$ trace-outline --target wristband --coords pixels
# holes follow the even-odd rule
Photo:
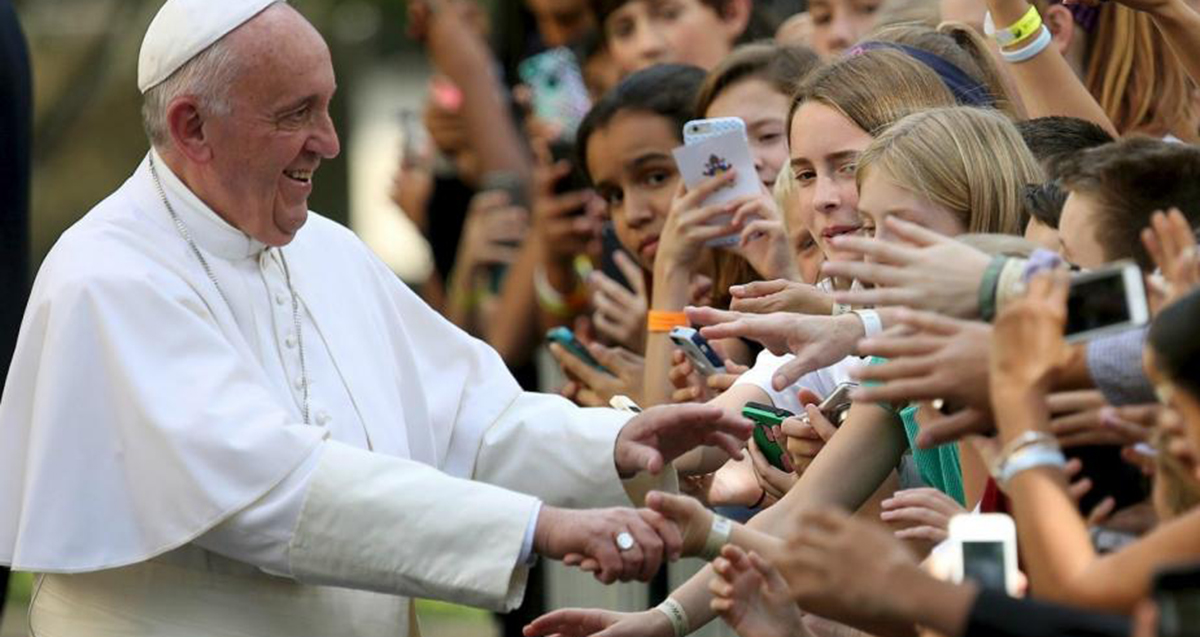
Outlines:
[[[857,314],[863,324],[865,334],[865,338],[872,338],[883,332],[883,326],[880,316],[876,310],[852,310],[852,313]]]
[[[1027,431],[1010,441],[1002,448],[1000,453],[997,457],[998,464],[1002,465],[1011,457],[1027,447],[1039,444],[1057,444],[1056,438],[1051,434],[1039,431]]]
[[[1037,37],[1030,43],[1019,49],[1011,51],[1001,50],[1002,57],[1009,63],[1021,63],[1029,60],[1041,53],[1052,44],[1052,36],[1049,30],[1043,25]]]
[[[538,305],[548,313],[561,318],[569,318],[579,311],[585,308],[587,303],[586,293],[582,284],[568,297],[559,292],[550,282],[544,268],[539,263],[534,272],[534,284]]]
[[[668,597],[655,608],[666,616],[673,629],[675,637],[685,637],[689,631],[689,621],[686,612],[681,604],[672,598]]]
[[[647,330],[651,333],[661,333],[670,332],[673,328],[681,326],[688,326],[689,323],[685,313],[677,311],[666,311],[650,310],[647,315]]]
[[[986,35],[995,39],[1002,48],[1021,41],[1033,34],[1044,24],[1036,7],[1031,5],[1024,15],[1014,23],[1006,28],[996,29],[993,19],[989,11],[985,15],[983,27]]]
[[[845,304],[834,302],[831,311],[831,316],[839,316],[848,313],[852,311],[852,306],[848,304]]]
[[[1031,469],[1043,467],[1054,467],[1061,468],[1065,467],[1067,461],[1057,444],[1037,444],[1027,447],[1004,463],[996,479],[999,486],[1003,489],[1007,489],[1009,483],[1016,475]]]
[[[720,555],[721,549],[728,541],[732,531],[733,525],[732,521],[720,515],[714,514],[711,528],[699,557],[706,561],[711,561]]]
[[[1001,272],[998,282],[994,301],[997,314],[1013,300],[1024,295],[1025,288],[1022,278],[1022,274],[1026,268],[1027,260],[1013,257],[1009,259],[1005,264]]]
[[[999,279],[1008,258],[1003,255],[995,255],[985,270],[978,292],[978,300],[980,316],[985,322],[991,322],[996,314],[996,292]]]

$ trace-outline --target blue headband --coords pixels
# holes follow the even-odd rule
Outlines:
[[[984,86],[969,76],[957,66],[945,59],[930,52],[905,45],[886,42],[870,41],[858,45],[849,51],[847,55],[852,57],[871,50],[888,49],[900,51],[926,66],[936,73],[947,88],[951,91],[959,105],[982,107],[994,107],[995,103],[990,91]]]

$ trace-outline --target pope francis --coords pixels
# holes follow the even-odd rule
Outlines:
[[[328,110],[336,86],[328,48],[313,27],[289,5],[269,0],[167,0],[149,28],[141,49],[138,74],[151,150],[127,182],[62,235],[39,271],[0,404],[0,564],[38,573],[29,621],[36,637],[137,635],[326,636],[414,634],[410,597],[431,597],[497,609],[512,608],[522,598],[527,564],[535,555],[589,557],[603,582],[649,577],[680,550],[679,531],[655,512],[631,509],[623,480],[661,472],[672,459],[697,446],[718,447],[735,456],[751,427],[744,420],[707,405],[653,409],[639,415],[577,408],[560,398],[521,392],[494,351],[453,327],[421,302],[352,233],[306,209],[315,171],[340,148]]]

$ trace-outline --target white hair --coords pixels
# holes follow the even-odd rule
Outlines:
[[[171,141],[167,120],[167,110],[176,97],[191,96],[198,100],[200,109],[209,115],[222,116],[228,115],[232,109],[230,91],[233,83],[242,70],[242,63],[230,42],[230,33],[221,38],[183,65],[164,81],[146,91],[143,97],[142,115],[144,129],[152,145],[161,150]],[[286,0],[279,0],[271,5],[287,4]]]

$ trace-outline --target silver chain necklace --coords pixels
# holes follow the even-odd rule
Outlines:
[[[293,288],[286,258],[281,249],[276,247],[285,277],[285,281],[291,298],[294,327],[301,371],[302,408],[303,424],[310,425],[309,381],[306,367],[298,298]],[[157,171],[152,154],[149,158],[149,167],[161,200],[172,219],[176,228],[200,263],[207,276],[212,282],[224,302],[232,312],[233,307],[205,258],[192,237],[186,226],[174,210],[166,196]]]

